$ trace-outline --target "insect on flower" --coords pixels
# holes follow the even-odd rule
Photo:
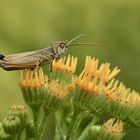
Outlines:
[[[0,67],[1,67],[5,70],[10,71],[15,70],[26,69],[37,69],[37,68],[42,66],[46,64],[50,64],[53,60],[54,59],[58,60],[59,59],[64,56],[66,52],[68,47],[73,46],[83,45],[92,46],[98,46],[98,44],[86,43],[81,43],[71,44],[72,42],[81,37],[86,36],[85,34],[81,34],[71,39],[73,40],[67,41],[61,41],[50,43],[52,44],[48,47],[43,49],[32,51],[7,55],[0,54],[0,58],[1,62],[0,63]]]

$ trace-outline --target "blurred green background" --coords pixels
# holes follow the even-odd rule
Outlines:
[[[84,60],[86,55],[90,55],[100,59],[100,62],[110,62],[112,68],[118,66],[122,70],[117,78],[124,82],[126,86],[135,89],[136,91],[140,91],[140,85],[139,87],[140,79],[140,21],[140,0],[71,0],[4,0],[0,0],[0,53],[7,54],[32,50],[43,48],[48,46],[51,42],[59,40],[69,40],[78,35],[82,33],[93,34],[93,36],[88,36],[80,39],[76,42],[90,42],[103,44],[102,46],[96,47],[74,47],[69,49],[68,53],[78,56],[78,68],[77,73],[79,72],[84,64]],[[18,86],[19,76],[19,72],[7,72],[1,69],[0,70],[0,121],[7,114],[9,106],[19,103],[23,103],[20,90]],[[126,140],[139,140],[140,134],[140,129],[135,130],[124,138]]]

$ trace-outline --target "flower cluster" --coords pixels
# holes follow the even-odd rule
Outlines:
[[[86,57],[85,65],[84,69],[76,79],[75,82],[77,86],[76,94],[75,92],[74,94],[74,100],[75,104],[85,109],[87,109],[94,113],[96,113],[99,115],[105,114],[109,109],[109,104],[105,94],[107,94],[111,93],[113,95],[114,88],[111,88],[114,80],[113,78],[121,71],[116,67],[112,70],[110,68],[110,64],[108,63],[101,64],[99,67],[99,60],[94,58],[92,58],[89,56]],[[90,65],[90,69],[89,67]]]
[[[102,139],[107,140],[113,140],[111,139],[120,140],[125,134],[125,133],[136,127],[140,127],[140,97],[139,93],[126,87],[123,83],[116,80],[116,76],[120,71],[117,66],[113,69],[110,68],[110,63],[104,63],[100,64],[98,59],[92,58],[91,56],[87,56],[85,62],[84,68],[79,75],[76,75],[77,57],[72,56],[68,55],[68,57],[64,57],[58,60],[53,60],[51,67],[50,73],[46,75],[44,70],[41,68],[33,70],[29,69],[22,70],[21,73],[19,85],[21,89],[23,97],[25,102],[29,107],[25,107],[21,105],[15,105],[10,108],[8,116],[0,124],[0,139],[19,139],[23,132],[26,133],[26,138],[33,138],[36,140],[41,140],[46,126],[46,122],[49,115],[53,113],[55,120],[55,132],[54,139],[56,140],[60,139],[67,140],[79,139],[100,140]],[[31,113],[29,112],[29,108],[31,109]]]

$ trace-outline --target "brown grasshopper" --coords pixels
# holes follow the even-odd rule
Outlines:
[[[0,63],[0,67],[1,67],[5,70],[10,71],[15,70],[26,69],[32,69],[37,68],[46,64],[52,63],[53,59],[60,59],[66,52],[68,47],[72,46],[83,45],[94,46],[98,46],[95,44],[88,43],[84,43],[70,44],[74,41],[79,38],[83,36],[85,36],[85,34],[81,34],[73,38],[72,40],[68,41],[60,41],[52,43],[51,44],[49,47],[43,49],[32,51],[7,55],[0,54],[0,58],[1,62]]]

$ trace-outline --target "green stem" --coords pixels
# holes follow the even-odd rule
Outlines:
[[[9,139],[12,140],[16,140],[16,135],[14,135]]]
[[[33,111],[33,118],[35,131],[35,140],[39,140],[38,137],[38,124],[37,115],[36,111]]]
[[[62,128],[63,127],[61,123],[62,119],[61,121],[62,117],[62,112],[58,111],[60,112],[56,112],[55,115],[55,133],[54,140],[65,140],[65,136],[64,132]]]
[[[75,123],[77,120],[79,114],[81,110],[79,107],[75,106],[74,109],[74,111],[71,123],[70,124],[66,138],[66,140],[70,140],[71,136],[72,132],[73,134],[73,129],[75,128],[73,128]]]
[[[39,138],[41,139],[44,133],[45,128],[48,115],[51,113],[49,112],[45,112],[45,113],[39,127]]]
[[[17,140],[21,140],[22,138],[22,134],[23,128],[21,128],[18,133],[16,138]]]
[[[40,137],[39,131],[39,127],[38,123],[39,125],[39,120],[38,120],[40,112],[40,106],[36,107],[31,107],[33,115],[33,119],[35,131],[35,140],[40,140],[39,135]]]
[[[79,138],[76,140],[85,140],[87,138],[90,126],[94,125],[95,124],[99,121],[99,118],[95,116],[94,117],[90,123],[88,125],[83,131]]]

